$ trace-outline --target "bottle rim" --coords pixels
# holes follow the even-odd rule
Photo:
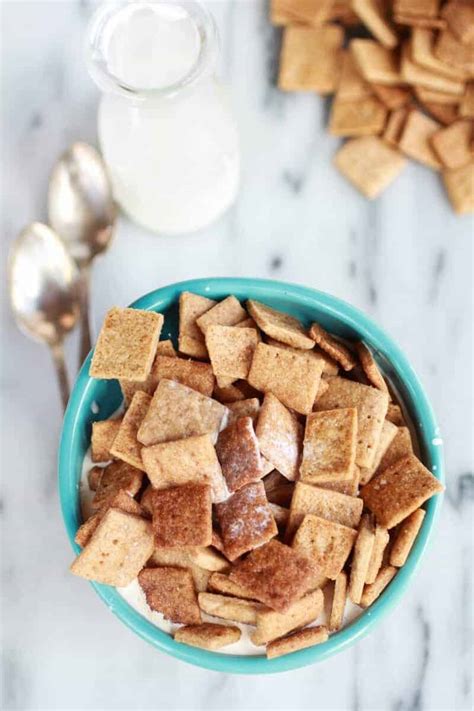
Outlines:
[[[219,36],[213,16],[199,0],[140,0],[140,4],[147,5],[172,4],[185,8],[195,23],[200,39],[200,44],[198,56],[188,72],[177,81],[164,86],[147,88],[138,87],[124,81],[109,70],[105,41],[108,27],[115,17],[124,7],[134,4],[137,0],[108,0],[99,7],[92,17],[88,27],[86,39],[86,62],[89,73],[96,84],[102,91],[116,94],[131,100],[140,101],[148,99],[170,97],[210,75],[214,71],[219,49]]]

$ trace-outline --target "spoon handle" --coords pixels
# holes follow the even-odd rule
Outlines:
[[[65,363],[63,343],[59,342],[51,347],[52,354],[55,367],[64,411],[65,411],[68,403],[70,391],[69,384],[69,380]]]
[[[79,368],[81,367],[91,349],[91,340],[89,318],[89,303],[90,281],[90,270],[88,266],[81,268],[81,275],[79,288],[80,292],[80,341],[79,364]]]

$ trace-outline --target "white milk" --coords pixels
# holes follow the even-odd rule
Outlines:
[[[224,89],[212,75],[218,46],[213,20],[197,2],[162,2],[156,1],[117,3],[99,10],[91,25],[88,61],[91,74],[104,91],[99,108],[99,137],[103,154],[108,167],[116,199],[133,220],[158,233],[176,234],[194,231],[204,227],[220,216],[235,201],[239,180],[239,152],[237,132]]]

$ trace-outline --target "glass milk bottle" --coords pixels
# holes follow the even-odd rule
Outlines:
[[[239,180],[239,151],[237,131],[224,88],[213,75],[218,52],[218,36],[213,18],[200,3],[192,1],[149,0],[126,2],[108,2],[99,8],[91,22],[88,38],[87,56],[90,73],[103,92],[99,108],[98,123],[99,139],[118,203],[133,220],[157,233],[176,234],[191,232],[207,226],[223,214],[236,198]]]

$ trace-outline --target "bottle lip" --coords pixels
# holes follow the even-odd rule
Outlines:
[[[89,24],[86,39],[86,61],[89,73],[99,88],[103,91],[120,95],[132,100],[141,101],[148,99],[170,97],[211,74],[215,67],[219,49],[219,38],[217,28],[213,16],[202,4],[199,0],[142,0],[143,4],[176,4],[186,9],[196,25],[200,39],[200,48],[196,60],[188,72],[176,82],[156,88],[142,88],[131,85],[112,73],[108,67],[105,44],[106,29],[108,24],[121,9],[132,4],[137,0],[107,0],[95,12]]]

